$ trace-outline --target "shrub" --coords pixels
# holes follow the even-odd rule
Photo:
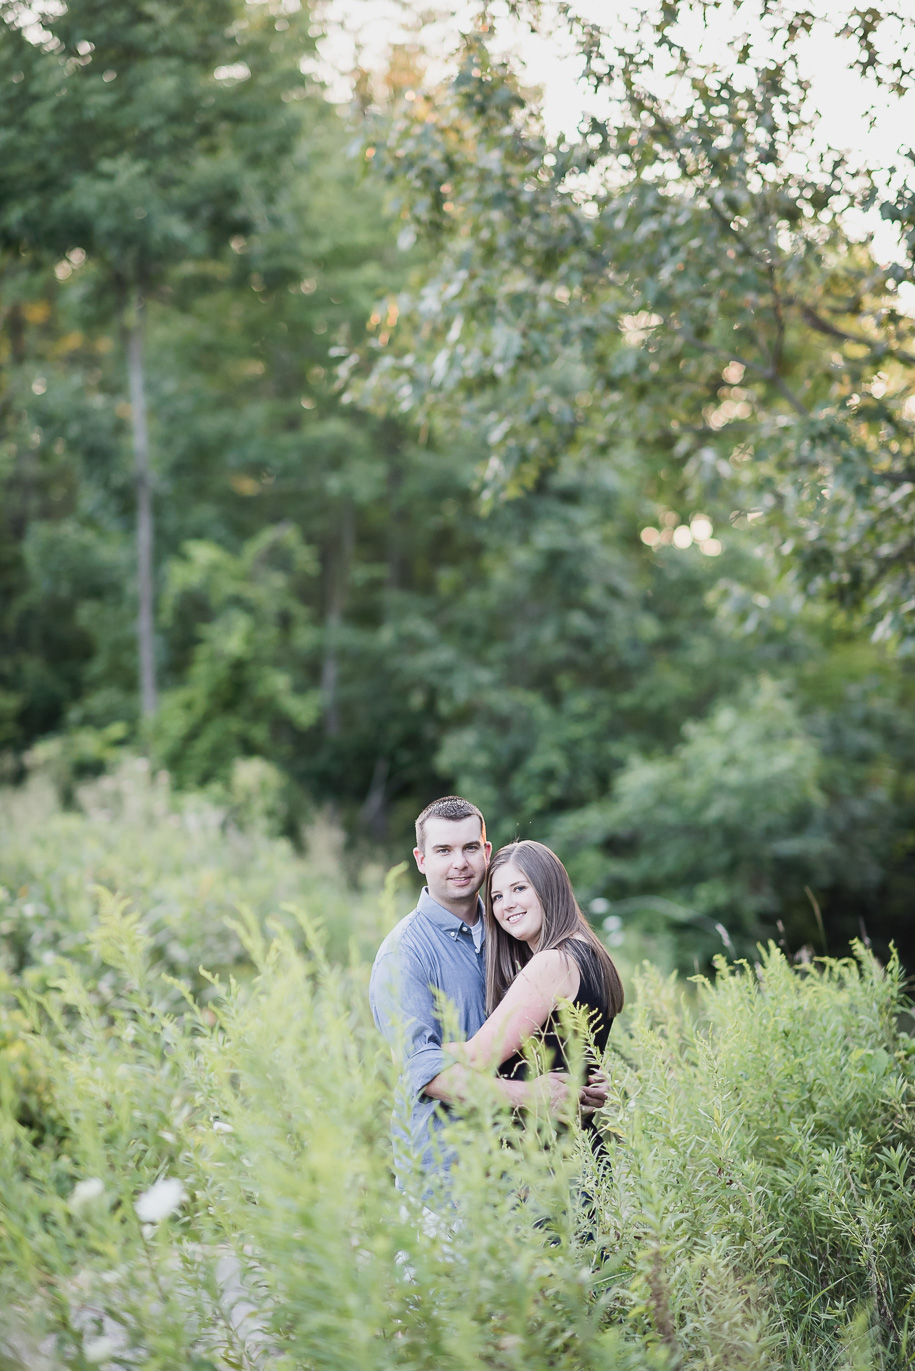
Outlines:
[[[41,979],[50,975],[58,953],[101,967],[88,936],[97,918],[98,886],[119,890],[140,912],[152,966],[188,980],[203,993],[209,984],[198,975],[198,966],[247,974],[249,963],[234,925],[248,917],[261,924],[268,915],[283,917],[291,931],[298,927],[282,906],[304,900],[322,916],[330,954],[345,960],[354,939],[358,955],[367,956],[379,942],[394,914],[379,902],[383,873],[368,867],[359,890],[342,879],[339,860],[340,836],[330,825],[317,823],[306,836],[306,854],[298,853],[287,840],[273,836],[272,768],[251,758],[243,764],[224,806],[203,793],[174,794],[164,773],[152,775],[144,758],[126,758],[118,770],[78,789],[79,809],[69,811],[58,808],[45,778],[37,775],[28,786],[0,793],[0,969]]]

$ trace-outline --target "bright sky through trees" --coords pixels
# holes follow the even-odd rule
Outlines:
[[[892,102],[852,68],[852,43],[838,36],[828,21],[829,6],[821,3],[824,20],[799,46],[801,64],[810,85],[812,103],[819,115],[814,147],[819,152],[831,147],[857,154],[871,167],[887,167],[899,161],[900,139],[915,126],[915,89]],[[355,66],[382,73],[393,45],[418,43],[430,62],[429,73],[435,80],[438,61],[444,74],[461,28],[467,29],[476,7],[463,2],[436,8],[411,0],[329,0],[325,12],[329,30],[321,48],[333,99],[344,101],[350,90],[349,74]],[[574,131],[583,111],[595,108],[579,78],[580,63],[570,36],[558,22],[550,37],[532,33],[504,14],[500,27],[503,48],[521,68],[526,84],[542,89],[544,122],[549,136]],[[679,33],[698,57],[713,61],[725,58],[744,22],[734,8],[718,10],[715,30],[705,28],[696,10],[684,5]],[[875,213],[848,226],[862,237],[872,236],[875,256],[884,263],[898,256],[896,232]],[[613,20],[605,0],[583,0],[573,8],[588,19],[607,27]],[[640,11],[632,4],[613,6],[618,22],[626,22]],[[915,306],[915,287],[902,285],[899,299],[911,311]],[[883,40],[904,45],[911,31],[901,25]],[[915,0],[904,0],[898,11],[915,22]]]

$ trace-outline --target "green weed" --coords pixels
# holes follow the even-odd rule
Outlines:
[[[143,905],[159,878],[176,880],[194,839],[165,812],[149,825],[129,899],[104,888],[78,895],[72,948],[66,946],[71,883],[53,883],[52,833],[70,834],[61,859],[92,833],[92,816],[58,816],[19,858],[23,881],[41,882],[59,938],[41,977],[10,967],[0,1018],[5,1049],[0,1081],[0,1366],[19,1369],[113,1367],[346,1371],[362,1367],[686,1371],[795,1367],[802,1371],[894,1371],[912,1363],[914,1188],[912,1182],[913,1052],[898,965],[882,967],[861,947],[851,960],[794,968],[771,946],[755,964],[719,965],[714,979],[691,988],[642,968],[629,988],[631,1006],[613,1030],[607,1060],[614,1093],[603,1117],[608,1151],[597,1157],[576,1132],[533,1117],[524,1128],[485,1093],[456,1120],[453,1206],[430,1216],[415,1193],[398,1194],[390,1176],[388,1126],[395,1071],[367,1013],[368,964],[358,945],[369,916],[337,890],[333,929],[320,895],[332,877],[312,875],[274,917],[262,908],[235,916],[233,963],[185,977],[162,957],[161,926]],[[243,878],[226,837],[215,839],[213,905],[224,912]],[[109,846],[129,877],[134,820],[112,817]],[[195,931],[190,903],[184,937],[213,936]]]

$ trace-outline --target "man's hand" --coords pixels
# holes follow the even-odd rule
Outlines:
[[[475,1098],[474,1087],[477,1091],[485,1080],[513,1108],[533,1108],[544,1105],[552,1118],[568,1117],[571,1104],[575,1103],[570,1075],[566,1072],[552,1071],[532,1079],[522,1080],[489,1077],[455,1062],[425,1085],[424,1091],[429,1097],[449,1103]],[[577,1095],[577,1102],[582,1115],[588,1115],[603,1107],[608,1098],[610,1081],[601,1071],[594,1071]]]
[[[536,1079],[532,1084],[537,1085],[541,1098],[546,1103],[551,1116],[558,1117],[567,1112],[570,1100],[571,1078],[567,1072],[552,1071]],[[609,1098],[610,1080],[602,1070],[596,1070],[590,1073],[588,1080],[579,1091],[578,1098],[580,1112],[584,1116],[591,1115],[604,1106]]]
[[[545,1104],[550,1115],[555,1118],[568,1113],[571,1080],[568,1072],[552,1071],[539,1076],[528,1083],[536,1092],[537,1098]]]
[[[590,1073],[588,1080],[579,1092],[579,1103],[581,1112],[583,1116],[591,1115],[605,1105],[609,1096],[610,1080],[602,1070],[596,1070]]]

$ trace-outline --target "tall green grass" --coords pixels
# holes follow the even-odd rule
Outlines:
[[[78,788],[79,808],[65,810],[57,804],[50,780],[41,772],[23,789],[0,791],[0,929],[2,966],[15,974],[50,963],[60,951],[80,959],[93,954],[87,936],[97,919],[98,887],[116,890],[130,898],[141,914],[151,961],[163,970],[192,979],[201,991],[207,983],[197,978],[201,963],[211,970],[250,965],[233,922],[248,912],[261,924],[270,915],[296,928],[283,906],[304,900],[321,915],[331,956],[346,960],[353,940],[359,957],[369,957],[386,929],[387,911],[379,901],[384,872],[369,866],[358,890],[342,878],[340,835],[325,822],[310,829],[304,856],[283,839],[234,823],[232,806],[220,806],[204,794],[175,794],[165,774],[151,774],[144,758],[132,758],[115,772]],[[404,912],[410,907],[408,895],[400,901]]]
[[[694,988],[640,971],[606,1057],[614,1092],[604,1116],[611,1164],[597,1163],[576,1134],[532,1117],[526,1129],[482,1095],[455,1124],[454,1208],[435,1221],[391,1183],[388,1128],[395,1074],[367,1012],[368,964],[358,944],[371,919],[358,900],[328,898],[326,873],[273,920],[263,908],[232,913],[244,866],[216,870],[208,918],[234,917],[235,967],[183,978],[163,958],[158,918],[143,907],[156,885],[156,848],[178,884],[191,841],[166,811],[132,877],[130,815],[107,819],[133,901],[97,890],[39,976],[11,969],[1,1011],[8,1047],[0,1057],[0,1367],[37,1371],[44,1367],[243,1368],[622,1368],[902,1368],[913,1361],[915,1190],[912,1179],[913,1051],[897,965],[882,968],[861,948],[852,961],[793,968],[775,948]],[[51,822],[22,849],[17,877],[28,883],[28,862],[56,830]],[[52,896],[51,917],[66,928],[70,886]],[[75,815],[58,830],[89,835],[95,819]],[[51,892],[53,859],[47,856],[41,889]],[[376,925],[396,916],[375,899]],[[347,910],[357,933],[342,938]]]

